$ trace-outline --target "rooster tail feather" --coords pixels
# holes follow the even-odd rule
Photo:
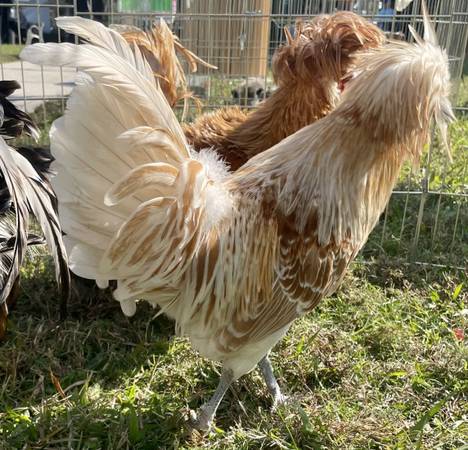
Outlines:
[[[103,48],[117,54],[123,55],[127,54],[128,49],[122,47],[122,38],[118,32],[108,28],[98,22],[76,16],[72,17],[62,16],[64,17],[57,17],[56,20],[57,26],[61,29],[69,33],[77,36],[89,43]]]
[[[3,80],[1,81],[0,82],[0,98],[5,98],[11,95],[16,90],[21,88],[20,84],[15,80]]]
[[[51,169],[51,165],[55,158],[51,154],[49,148],[41,147],[19,147],[15,150],[28,160],[40,177],[45,181],[53,172]]]
[[[12,138],[20,136],[23,132],[27,135],[31,136],[36,142],[39,138],[40,134],[39,130],[29,115],[19,109],[6,98],[22,86],[16,81],[12,80],[0,81],[0,134],[6,139]]]
[[[27,233],[29,222],[29,214],[26,195],[24,188],[24,181],[13,157],[13,149],[12,151],[1,137],[0,140],[0,171],[4,179],[11,198],[15,208],[15,227],[14,240],[6,240],[1,243],[0,247],[6,250],[0,254],[0,274],[1,278],[0,293],[0,305],[6,301],[19,273],[20,268],[24,258],[27,246]],[[5,215],[0,219],[3,221],[11,219]]]
[[[144,186],[134,192],[129,188],[123,190],[122,179],[133,183],[137,178],[127,175],[142,166],[136,174],[146,174],[142,181],[157,178],[154,167],[144,167],[156,163],[161,163],[160,188],[167,190],[167,165],[171,165],[175,174],[190,156],[182,129],[159,87],[154,81],[154,74],[136,46],[132,48],[119,34],[94,21],[73,17],[59,20],[58,25],[86,39],[91,44],[36,44],[23,50],[20,58],[43,65],[66,65],[77,68],[83,73],[68,102],[65,116],[55,121],[51,129],[51,151],[58,160],[53,167],[58,173],[52,182],[59,197],[59,208],[72,270],[79,275],[101,280],[102,284],[116,277],[112,274],[99,272],[100,260],[115,234],[135,209],[150,197]]]
[[[0,274],[4,273],[8,266],[7,261],[12,261],[11,253],[14,251],[16,239],[16,219],[14,213],[9,213],[2,216],[0,222]],[[44,238],[34,233],[28,233],[27,238],[28,251],[31,247],[47,244]]]
[[[199,64],[212,69],[217,68],[207,63],[183,46],[178,39],[172,32],[165,21],[161,18],[158,22],[155,22],[152,30],[145,32],[135,27],[121,26],[114,26],[115,29],[120,32],[127,42],[138,49],[150,66],[154,73],[154,77],[159,84],[170,106],[173,108],[178,101],[184,100],[184,109],[182,118],[184,118],[189,105],[188,100],[194,98],[187,88],[187,82],[183,67],[176,53],[180,54],[185,60],[191,72],[196,72]]]
[[[54,166],[58,173],[53,181],[59,200],[60,212],[70,256],[70,268],[78,275],[98,281],[102,287],[110,280],[117,280],[118,287],[114,293],[115,298],[121,301],[124,312],[130,315],[135,310],[133,301],[145,290],[158,291],[158,304],[174,300],[175,291],[168,288],[168,280],[181,275],[197,249],[201,240],[229,214],[231,201],[223,180],[223,163],[207,156],[192,157],[181,128],[159,85],[154,83],[153,74],[137,47],[132,48],[112,32],[109,40],[119,39],[118,52],[103,43],[107,29],[91,21],[78,21],[68,18],[66,28],[80,35],[96,41],[97,45],[37,44],[22,51],[21,58],[41,64],[57,63],[76,67],[83,73],[68,102],[65,116],[55,121],[51,129],[51,149],[58,162]],[[144,71],[139,70],[141,64],[145,65]],[[100,28],[93,32],[93,26]]]
[[[66,253],[62,238],[62,233],[56,210],[57,205],[55,196],[48,183],[39,176],[32,165],[25,157],[8,147],[2,139],[0,145],[1,169],[15,209],[15,237],[14,242],[4,242],[5,255],[8,260],[6,265],[3,260],[2,291],[0,295],[0,304],[7,298],[21,267],[29,240],[28,235],[29,216],[31,212],[36,218],[43,232],[47,246],[53,257],[56,270],[56,277],[63,294],[64,302],[69,297],[70,283]]]

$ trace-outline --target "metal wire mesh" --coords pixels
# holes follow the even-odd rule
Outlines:
[[[422,33],[421,0],[230,0],[221,2],[217,0],[89,0],[24,0],[0,2],[1,27],[0,72],[2,79],[17,79],[24,88],[14,99],[35,117],[46,131],[55,117],[63,112],[66,97],[73,86],[74,72],[67,69],[41,68],[16,60],[15,55],[21,46],[36,41],[55,41],[74,40],[71,36],[57,30],[53,19],[58,16],[77,15],[98,20],[106,24],[126,24],[148,29],[157,18],[162,17],[169,23],[184,45],[207,61],[218,66],[218,71],[203,70],[188,77],[192,90],[202,98],[204,111],[228,104],[239,103],[250,109],[274,88],[269,67],[273,53],[285,40],[284,27],[293,26],[297,20],[305,21],[316,15],[345,9],[352,10],[376,23],[392,36],[410,41],[409,24]],[[468,253],[467,223],[468,181],[467,167],[468,163],[468,81],[463,83],[468,36],[468,0],[427,0],[429,12],[434,22],[441,45],[447,49],[453,82],[453,97],[460,119],[452,130],[453,164],[449,165],[441,152],[436,137],[426,153],[419,168],[406,168],[379,223],[362,254],[365,261],[384,255],[390,258],[404,258],[411,262],[449,267],[465,267]],[[191,118],[201,112],[195,108],[191,108]],[[252,96],[245,87],[255,85]],[[45,131],[43,138],[45,144],[48,138]]]

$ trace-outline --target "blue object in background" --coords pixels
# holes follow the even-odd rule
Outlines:
[[[376,17],[377,21],[377,25],[384,31],[391,31],[392,29],[392,23],[396,13],[394,8],[388,6],[389,2],[385,2],[383,7],[379,12],[378,16]]]

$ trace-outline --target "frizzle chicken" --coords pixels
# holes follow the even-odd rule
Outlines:
[[[381,46],[386,39],[380,29],[364,18],[351,12],[342,11],[331,15],[320,15],[304,25],[298,23],[294,39],[286,30],[287,43],[275,52],[272,63],[272,71],[277,89],[252,112],[247,112],[237,107],[226,107],[203,115],[196,119],[194,123],[184,125],[184,132],[189,143],[196,151],[212,147],[225,160],[231,170],[235,170],[252,157],[271,147],[295,132],[327,115],[335,106],[339,97],[338,84],[352,67],[357,51]]]
[[[283,400],[267,355],[295,319],[312,310],[323,297],[336,291],[349,264],[360,250],[385,207],[404,160],[417,160],[428,137],[432,117],[442,126],[453,118],[449,99],[449,76],[447,56],[438,46],[427,19],[427,37],[416,44],[396,43],[362,53],[339,104],[331,113],[256,156],[231,174],[214,151],[192,152],[184,133],[154,78],[151,68],[120,36],[100,24],[80,18],[57,18],[58,27],[86,39],[89,44],[37,44],[22,51],[21,58],[37,64],[74,66],[85,73],[71,95],[65,115],[54,123],[51,132],[51,144],[58,174],[54,181],[70,253],[70,268],[76,273],[107,287],[109,280],[118,280],[114,295],[127,315],[135,313],[137,300],[146,300],[174,319],[178,333],[188,336],[194,348],[204,356],[222,363],[223,369],[220,382],[212,399],[202,406],[194,425],[202,430],[208,428],[230,383],[259,365],[276,402]]]

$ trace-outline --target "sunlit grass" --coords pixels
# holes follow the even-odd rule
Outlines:
[[[292,399],[290,406],[271,413],[271,400],[258,373],[249,374],[233,385],[221,405],[214,430],[207,436],[189,435],[184,425],[189,409],[197,407],[214,391],[220,368],[194,354],[186,340],[174,337],[172,323],[161,317],[153,320],[154,311],[144,304],[131,320],[123,316],[117,303],[108,296],[84,289],[72,302],[67,320],[58,320],[58,304],[49,267],[35,260],[24,271],[24,294],[10,317],[8,340],[0,346],[0,448],[146,449],[173,448],[247,449],[254,448],[336,449],[415,448],[420,443],[421,448],[456,448],[462,445],[468,432],[466,417],[467,351],[460,334],[466,327],[466,279],[459,273],[404,271],[400,268],[356,266],[337,295],[324,301],[313,313],[296,322],[286,337],[274,351],[272,359],[281,384]]]

